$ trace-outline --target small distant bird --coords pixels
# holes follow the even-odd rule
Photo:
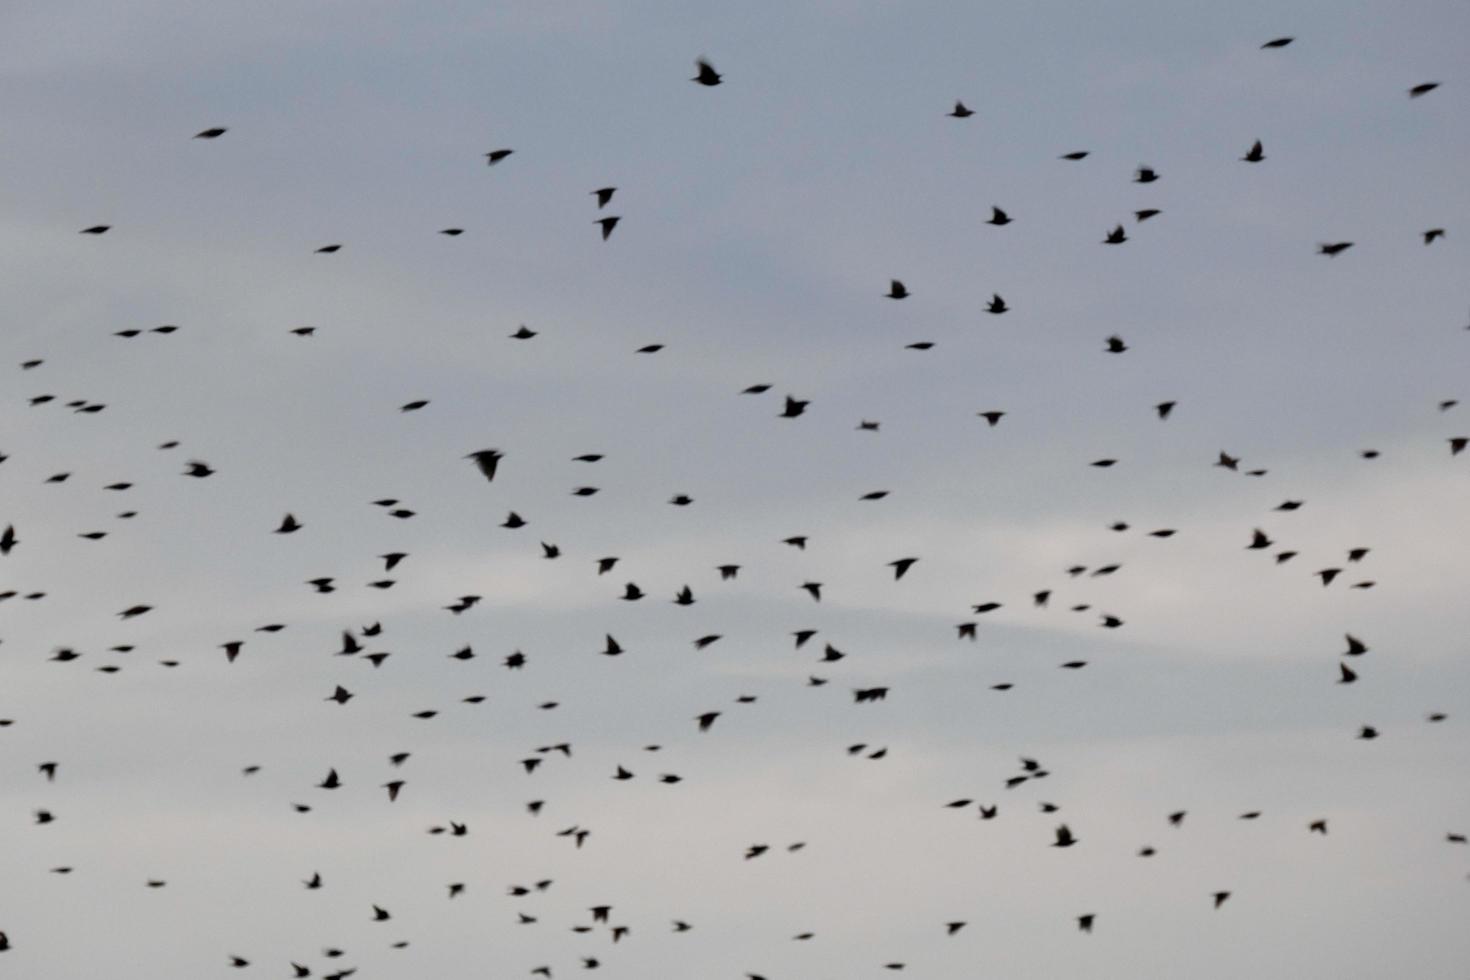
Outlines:
[[[1008,311],[1009,308],[1002,297],[998,294],[994,294],[987,307],[987,312],[993,314],[1002,314]]]
[[[1000,410],[992,410],[977,413],[977,416],[985,419],[990,427],[996,426],[999,422],[1007,413]]]
[[[1085,158],[1089,155],[1089,151],[1074,151],[1061,155],[1060,159],[1071,161],[1079,161]]]
[[[1219,909],[1232,894],[1228,891],[1218,891],[1213,894],[1213,905],[1214,909]]]
[[[338,252],[343,246],[340,244],[330,244],[320,247],[314,251],[317,254],[332,254]]]
[[[886,298],[898,300],[906,298],[910,295],[909,291],[903,282],[893,278],[890,282],[890,291],[886,294]]]
[[[205,478],[217,472],[204,462],[195,460],[187,463],[184,475],[197,478]]]
[[[1135,211],[1134,213],[1136,221],[1142,222],[1147,220],[1162,213],[1160,209],[1147,208]]]
[[[948,115],[955,118],[967,118],[973,115],[974,111],[965,106],[962,101],[956,101],[953,109]]]
[[[604,241],[608,240],[614,229],[621,219],[621,216],[609,216],[597,220],[593,223],[600,225],[602,237]]]
[[[896,560],[888,563],[890,567],[894,568],[894,575],[895,581],[902,579],[907,572],[918,559],[917,557],[910,557]]]
[[[1345,241],[1344,242],[1328,243],[1319,243],[1318,248],[1318,254],[1320,254],[1332,257],[1337,255],[1349,248],[1355,243]]]
[[[707,60],[701,58],[696,60],[697,74],[691,80],[708,87],[712,87],[721,83],[722,77]]]
[[[1062,824],[1057,827],[1055,831],[1055,841],[1051,846],[1063,848],[1072,846],[1078,842],[1066,824]]]
[[[1440,83],[1436,82],[1429,82],[1416,85],[1407,91],[1410,98],[1416,98],[1424,95],[1438,88]]]
[[[1080,931],[1091,934],[1095,918],[1095,914],[1086,914],[1076,917]]]
[[[1294,41],[1294,37],[1283,37],[1271,40],[1261,45],[1262,49],[1282,48],[1290,44]]]
[[[111,225],[95,225],[84,229],[79,233],[94,235],[100,235],[105,233],[110,230]]]
[[[1140,166],[1136,171],[1134,181],[1138,183],[1150,183],[1159,179],[1159,175],[1152,169],[1146,166]]]
[[[800,400],[788,395],[785,399],[785,406],[783,412],[777,417],[788,418],[793,418],[798,417],[803,414],[810,403],[809,400]]]
[[[611,200],[617,188],[610,186],[597,189],[589,192],[596,197],[597,207],[600,209],[606,206]]]
[[[213,127],[201,131],[195,134],[193,138],[210,140],[215,139],[227,132],[227,128],[221,127]]]
[[[1176,405],[1175,401],[1167,401],[1156,404],[1155,409],[1157,415],[1160,420],[1166,420],[1169,416]]]
[[[273,533],[283,534],[292,533],[300,529],[302,525],[288,512],[284,517],[281,523]]]
[[[8,555],[19,540],[16,536],[15,530],[13,525],[7,525],[4,532],[0,532],[0,555]]]
[[[1262,162],[1265,158],[1262,141],[1256,140],[1246,155],[1240,159],[1245,162]]]
[[[492,166],[502,161],[512,154],[515,151],[511,149],[500,149],[488,152],[484,154],[487,160],[487,165]]]
[[[1122,353],[1129,349],[1122,338],[1116,334],[1107,338],[1105,351],[1109,353]]]
[[[992,206],[992,216],[986,223],[997,226],[1003,226],[1013,221],[1006,212],[998,207]]]
[[[1423,240],[1425,245],[1430,245],[1437,239],[1445,237],[1446,233],[1444,228],[1433,228],[1423,232]]]
[[[494,448],[472,452],[463,458],[473,459],[476,465],[488,481],[493,481],[499,462],[503,457],[502,453]]]
[[[456,227],[447,228],[441,229],[439,233],[451,237],[456,237],[464,233],[464,229]]]
[[[1119,244],[1127,241],[1127,237],[1122,225],[1117,225],[1112,231],[1108,232],[1103,242],[1106,244]]]

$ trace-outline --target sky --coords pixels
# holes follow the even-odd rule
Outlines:
[[[77,2],[0,10],[0,283],[0,521],[18,540],[1,561],[0,756],[0,975],[39,980],[290,976],[292,961],[320,976],[553,976],[636,977],[919,977],[1459,978],[1470,959],[1470,834],[1469,461],[1449,440],[1470,435],[1465,5],[1446,2],[879,4],[227,2]],[[489,482],[465,455],[493,446],[505,455]],[[702,56],[724,76],[714,88],[690,80]],[[1047,772],[1008,789],[1026,758]]]

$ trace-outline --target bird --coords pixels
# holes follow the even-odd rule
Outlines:
[[[1436,82],[1426,82],[1414,86],[1407,91],[1410,98],[1418,98],[1438,88],[1440,83]]]
[[[1109,353],[1123,353],[1129,349],[1123,339],[1116,335],[1106,338],[1106,344],[1105,351]]]
[[[605,241],[609,239],[614,229],[621,219],[621,216],[609,216],[598,219],[593,222],[601,227],[601,232],[602,240]]]
[[[1444,228],[1433,228],[1427,230],[1422,233],[1423,241],[1424,245],[1430,245],[1437,239],[1444,238],[1446,233]]]
[[[487,165],[494,166],[508,157],[515,151],[511,149],[498,149],[484,154],[487,161]]]
[[[228,130],[223,127],[211,127],[196,133],[193,138],[198,139],[213,140],[225,134]]]
[[[286,513],[279,526],[275,529],[274,533],[281,534],[293,533],[301,528],[302,526],[292,514]]]
[[[998,207],[992,205],[992,216],[986,223],[997,226],[1003,226],[1012,223],[1013,219],[1005,211]]]
[[[1139,183],[1149,183],[1159,180],[1159,175],[1152,168],[1145,166],[1140,166],[1135,173],[1134,182]]]
[[[1255,163],[1263,161],[1265,158],[1262,142],[1258,139],[1241,159],[1242,161]]]
[[[1330,257],[1334,257],[1352,246],[1355,243],[1348,241],[1331,243],[1320,243],[1318,246],[1318,253]]]
[[[14,524],[6,525],[5,531],[0,532],[0,556],[9,555],[19,541],[16,535]]]
[[[886,298],[897,300],[901,300],[906,298],[910,295],[909,291],[903,282],[893,278],[890,282],[890,287],[889,292],[885,294]]]
[[[1103,243],[1108,244],[1119,244],[1127,241],[1127,237],[1123,226],[1120,224],[1107,233]]]
[[[466,459],[472,459],[487,481],[493,481],[496,474],[499,461],[503,458],[503,454],[497,449],[486,449],[473,452],[465,456]]]
[[[894,581],[902,579],[915,562],[919,560],[917,557],[900,558],[887,564],[894,569]]]
[[[1078,842],[1066,824],[1060,824],[1055,831],[1055,840],[1051,846],[1062,848],[1073,846]]]
[[[596,197],[596,204],[599,209],[605,207],[611,200],[617,189],[617,187],[607,186],[589,192]]]
[[[1264,49],[1282,48],[1290,44],[1294,41],[1294,37],[1280,37],[1266,42],[1260,46]]]
[[[974,111],[965,106],[962,101],[956,101],[953,109],[948,115],[955,118],[967,118],[974,115]]]
[[[800,400],[796,399],[792,396],[788,395],[785,399],[785,406],[783,411],[779,417],[788,418],[795,418],[800,416],[805,413],[806,407],[811,403],[807,400]]]
[[[703,86],[712,87],[721,83],[723,76],[715,70],[707,60],[700,58],[696,60],[697,74],[691,80]]]

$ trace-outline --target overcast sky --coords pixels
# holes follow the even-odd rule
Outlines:
[[[0,976],[42,980],[291,976],[290,962],[375,978],[568,975],[718,978],[920,977],[1460,978],[1470,957],[1470,832],[1470,458],[1449,441],[1470,434],[1470,107],[1465,96],[1470,7],[1452,2],[599,4],[81,1],[0,11],[0,456],[0,524],[18,539],[0,566],[0,887]],[[505,455],[491,483],[464,456],[493,446]],[[725,77],[715,88],[691,82],[701,55]],[[1025,756],[1048,772],[1008,790]],[[787,394],[810,403],[800,418],[779,418]],[[1062,822],[1080,843],[1050,847]],[[364,651],[337,657],[347,629]]]

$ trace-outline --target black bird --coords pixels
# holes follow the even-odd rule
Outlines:
[[[472,459],[488,481],[493,481],[499,461],[503,458],[503,454],[498,450],[494,449],[485,449],[468,454],[465,458]]]
[[[1240,159],[1245,162],[1260,162],[1265,159],[1262,142],[1257,139],[1246,155]]]
[[[488,152],[484,154],[487,160],[487,165],[492,166],[507,158],[515,151],[511,149],[499,149],[497,150]]]
[[[1424,244],[1429,245],[1433,243],[1436,239],[1445,237],[1445,229],[1441,228],[1434,228],[1422,232]]]
[[[205,478],[217,472],[204,462],[195,460],[187,463],[184,475],[197,478]]]
[[[609,203],[617,189],[618,188],[610,186],[597,189],[589,193],[596,196],[597,207],[600,209],[604,207]]]
[[[1089,155],[1089,151],[1074,151],[1061,155],[1060,159],[1072,161],[1079,161],[1085,158]]]
[[[955,118],[967,118],[975,113],[967,107],[960,101],[956,101],[953,109],[948,115]]]
[[[1159,179],[1159,175],[1151,168],[1144,166],[1140,166],[1137,170],[1135,174],[1134,182],[1141,183],[1150,183]]]
[[[1320,254],[1332,257],[1337,255],[1351,247],[1355,243],[1343,241],[1345,242],[1327,243],[1320,243],[1318,246],[1318,254]]]
[[[1103,242],[1106,244],[1119,244],[1127,241],[1127,237],[1122,225],[1117,225],[1112,231],[1108,232]]]
[[[302,525],[288,512],[274,533],[283,534],[292,533],[300,529]]]
[[[1107,338],[1105,351],[1111,353],[1121,353],[1127,351],[1128,347],[1121,337],[1114,335]]]
[[[1429,82],[1416,85],[1408,90],[1409,98],[1416,98],[1426,94],[1438,88],[1440,83],[1436,82]]]
[[[885,294],[886,298],[898,300],[906,298],[910,295],[906,286],[900,280],[894,279],[891,281],[889,293]]]
[[[1079,841],[1074,837],[1067,825],[1063,824],[1057,827],[1055,833],[1056,838],[1054,842],[1051,846],[1062,848],[1073,846]]]
[[[215,139],[227,132],[227,128],[221,127],[212,127],[195,134],[193,138],[210,140]]]
[[[621,219],[621,216],[609,216],[597,220],[593,223],[600,225],[602,237],[604,241],[608,240],[614,229]]]
[[[992,298],[987,307],[987,312],[993,314],[1002,314],[1008,311],[1009,309],[1004,300],[999,294],[993,294]]]
[[[19,540],[16,536],[14,526],[12,525],[7,525],[6,529],[0,533],[0,555],[8,555],[12,550]]]
[[[998,207],[992,206],[992,216],[986,223],[997,226],[1003,226],[1012,222],[1013,219],[1004,211]]]
[[[785,406],[783,412],[777,417],[788,418],[793,418],[798,417],[803,414],[810,403],[809,400],[800,400],[788,395],[785,399]]]
[[[95,225],[84,229],[79,233],[94,235],[100,235],[105,233],[110,230],[111,225]]]
[[[1162,213],[1160,209],[1147,208],[1134,211],[1135,219],[1138,222],[1142,222],[1147,220]]]
[[[716,71],[709,62],[701,58],[696,60],[697,74],[691,80],[705,86],[711,87],[720,84],[722,80],[722,75]]]
[[[1283,37],[1271,40],[1261,45],[1262,49],[1282,48],[1290,44],[1294,41],[1294,37]]]
[[[889,566],[894,568],[894,577],[896,581],[902,578],[913,564],[919,559],[916,557],[909,557],[896,560],[888,563]]]

